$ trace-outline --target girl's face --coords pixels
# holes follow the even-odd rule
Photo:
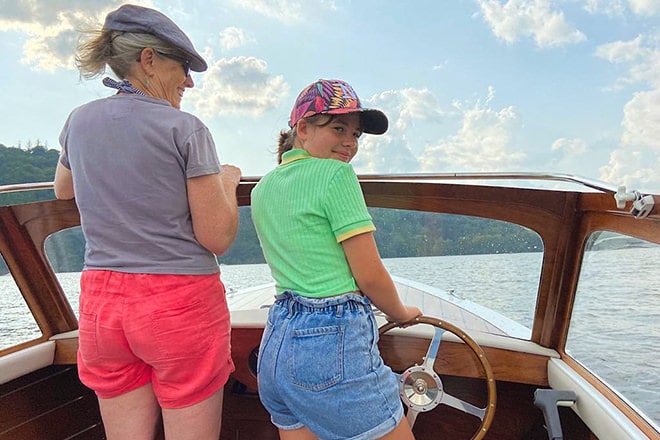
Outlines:
[[[302,149],[308,152],[311,156],[319,158],[329,158],[339,160],[347,163],[351,161],[358,151],[358,140],[362,133],[360,121],[360,114],[357,112],[344,115],[336,115],[329,124],[321,125],[314,125],[303,119],[297,123],[298,130],[297,134],[302,144]]]
[[[185,64],[185,60],[180,60],[171,58],[164,54],[156,53],[154,59],[154,71],[155,75],[150,79],[152,83],[150,89],[152,96],[166,100],[175,108],[180,109],[181,103],[185,89],[194,87],[194,83],[187,70]]]

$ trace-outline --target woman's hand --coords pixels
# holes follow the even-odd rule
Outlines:
[[[224,187],[234,189],[239,185],[242,172],[237,166],[226,164],[221,165],[222,170],[221,175]]]

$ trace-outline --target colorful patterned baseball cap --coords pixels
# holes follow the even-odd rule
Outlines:
[[[319,114],[327,114],[334,115],[361,112],[361,119],[363,132],[373,134],[384,134],[388,128],[388,120],[385,114],[380,110],[363,108],[355,91],[349,84],[343,81],[334,79],[330,80],[324,79],[319,80],[307,86],[298,96],[294,105],[288,125],[293,128],[299,120]]]

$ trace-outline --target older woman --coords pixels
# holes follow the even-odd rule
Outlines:
[[[236,235],[238,220],[236,192],[241,170],[231,165],[220,165],[211,133],[197,117],[178,110],[185,90],[194,86],[189,70],[203,72],[208,66],[181,29],[166,16],[152,9],[126,4],[107,15],[104,26],[79,46],[76,58],[81,76],[89,79],[103,74],[108,65],[120,81],[105,77],[103,84],[117,91],[114,95],[85,104],[70,113],[61,134],[62,155],[55,175],[55,194],[60,199],[76,198],[86,243],[85,262],[81,279],[78,367],[81,381],[96,392],[108,439],[153,439],[161,416],[167,439],[215,439],[219,438],[223,388],[234,367],[230,355],[230,320],[216,256],[226,251]]]

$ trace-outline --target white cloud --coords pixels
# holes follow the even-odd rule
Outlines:
[[[234,5],[286,23],[299,21],[303,19],[306,12],[317,13],[319,8],[334,10],[336,9],[334,0],[231,0]]]
[[[641,35],[633,40],[627,41],[618,41],[601,45],[597,47],[595,55],[612,63],[623,63],[630,62],[644,55],[649,50],[642,47],[642,43],[643,39]]]
[[[585,141],[581,139],[572,139],[560,138],[555,141],[551,146],[551,150],[561,152],[565,155],[574,156],[583,154],[588,151],[588,147]]]
[[[39,70],[53,71],[60,68],[69,69],[74,68],[73,61],[74,52],[78,37],[78,29],[93,29],[102,24],[106,13],[119,6],[124,1],[118,0],[109,1],[99,0],[92,1],[82,0],[17,0],[13,1],[3,0],[0,9],[0,31],[18,31],[26,34],[27,38],[24,44],[24,52],[21,62],[30,65]],[[134,4],[150,5],[151,1],[138,1]]]
[[[224,29],[220,32],[220,44],[223,49],[229,50],[245,46],[252,43],[256,43],[256,40],[251,36],[247,34],[245,30],[235,27],[231,26]]]
[[[614,86],[616,88],[620,88],[632,84],[642,84],[656,88],[660,88],[660,42],[656,39],[654,39],[640,35],[633,40],[627,41],[617,41],[599,46],[596,50],[596,56],[605,59],[611,63],[629,67],[626,74],[619,78]]]
[[[584,9],[591,14],[604,14],[610,17],[618,16],[622,16],[627,12],[626,3],[632,13],[643,16],[651,16],[660,12],[660,2],[657,0],[630,0],[626,1],[622,0],[587,0],[584,5]]]
[[[591,14],[604,14],[610,17],[621,16],[625,13],[626,9],[625,2],[622,0],[587,0],[584,5],[584,9]]]
[[[387,114],[390,122],[390,127],[386,135],[379,136],[365,135],[360,142],[360,152],[353,161],[354,168],[360,173],[410,173],[419,171],[420,163],[417,157],[422,155],[424,146],[417,138],[418,126],[424,124],[438,126],[442,121],[444,113],[432,92],[427,89],[420,89],[406,88],[406,89],[386,91],[366,99],[362,99],[362,106],[381,109]]]
[[[405,130],[409,128],[413,120],[424,121],[439,121],[443,115],[443,112],[433,93],[428,89],[419,89],[408,88],[395,91],[387,91],[372,97],[367,102],[378,108],[386,108],[388,116],[390,119],[390,126],[394,127],[398,130]]]
[[[597,55],[613,63],[625,64],[629,66],[625,76],[618,81],[625,84],[639,84],[649,89],[636,92],[625,106],[620,144],[610,155],[608,164],[599,169],[601,179],[616,183],[623,183],[630,187],[642,185],[642,190],[649,189],[660,192],[660,48],[657,40],[646,38],[640,36],[631,41],[611,43],[598,48]]]
[[[539,48],[553,47],[582,42],[586,40],[586,36],[565,20],[564,13],[551,10],[551,0],[509,0],[503,4],[498,0],[478,0],[484,19],[491,28],[495,36],[511,44],[524,37],[532,37]]]
[[[368,102],[369,106],[383,109],[389,115],[391,128],[385,136],[366,136],[360,147],[360,151],[353,163],[357,172],[369,173],[462,172],[481,172],[511,170],[522,164],[527,154],[512,147],[514,134],[519,127],[518,119],[513,107],[493,109],[494,90],[491,86],[485,98],[472,103],[455,102],[449,112],[443,110],[433,93],[426,89],[405,89],[385,92],[375,96]],[[438,137],[431,139],[423,137],[434,132]]]
[[[636,189],[645,192],[660,193],[660,182],[658,175],[660,172],[660,160],[656,154],[656,158],[648,158],[639,151],[626,151],[622,149],[617,149],[612,152],[610,156],[610,160],[607,165],[600,168],[600,179],[612,183],[619,185],[624,185],[630,190]]]
[[[75,47],[78,40],[78,33],[71,29],[52,32],[52,36],[45,33],[31,37],[24,44],[24,55],[21,62],[33,65],[39,70],[53,71],[60,68],[69,69],[76,68],[73,61]]]
[[[633,99],[628,102],[624,109],[624,118],[622,123],[623,129],[622,140],[622,145],[631,147],[636,146],[649,148],[655,150],[657,154],[660,154],[660,89],[656,89],[648,92],[639,92],[634,95]]]
[[[602,158],[598,157],[599,152],[591,151],[588,144],[583,139],[575,138],[559,138],[552,143],[551,148],[552,155],[549,161],[543,165],[545,170],[560,170],[560,172],[580,176],[584,176],[586,170],[593,161],[601,161],[595,164],[602,163]]]
[[[2,0],[0,10],[0,30],[23,30],[33,33],[38,32],[38,27],[49,27],[66,20],[71,21],[75,18],[79,19],[83,16],[93,16],[113,9],[124,2],[117,0],[112,1],[100,0],[24,0]],[[136,1],[142,4],[147,2]]]
[[[630,6],[633,12],[640,15],[654,15],[660,12],[660,2],[657,0],[629,0]]]
[[[203,83],[187,92],[186,97],[196,109],[200,116],[208,118],[224,114],[246,114],[257,116],[277,106],[289,93],[289,87],[281,75],[273,76],[267,71],[267,63],[263,60],[252,57],[236,57],[229,59],[221,59],[211,64],[203,76]]]
[[[419,162],[407,144],[405,136],[400,132],[393,130],[390,133],[378,136],[368,135],[364,135],[360,142],[359,153],[352,162],[353,166],[357,173],[364,174],[405,173],[411,173],[417,171],[419,166]]]
[[[424,156],[421,160],[423,171],[457,171],[484,172],[508,170],[516,168],[526,157],[525,153],[512,148],[512,135],[516,127],[517,116],[512,106],[506,107],[498,110],[486,107],[477,102],[473,107],[464,109],[462,105],[456,104],[462,115],[462,123],[458,132],[427,147]]]

